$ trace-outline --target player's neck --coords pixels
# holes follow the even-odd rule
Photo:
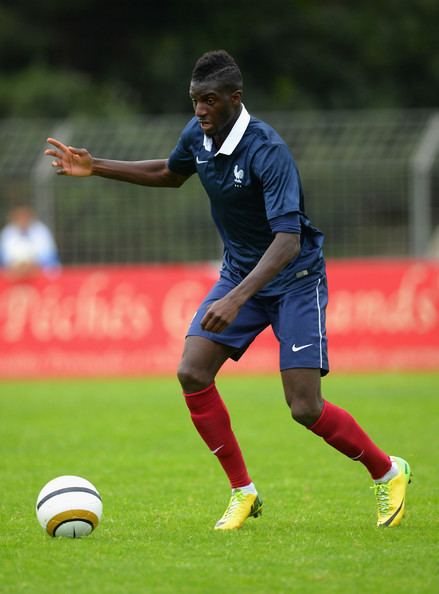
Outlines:
[[[213,136],[213,141],[214,145],[217,150],[221,147],[240,115],[242,110],[242,104],[236,111],[236,112],[231,119],[221,131],[217,134]]]

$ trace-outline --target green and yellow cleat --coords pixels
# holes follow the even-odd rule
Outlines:
[[[376,483],[373,487],[376,496],[378,520],[377,527],[393,527],[399,525],[404,515],[407,485],[411,482],[411,472],[409,464],[403,459],[398,457],[390,456],[391,460],[398,465],[400,472],[394,477],[388,481],[383,483]]]
[[[228,506],[220,520],[219,519],[214,528],[216,530],[232,530],[240,528],[248,517],[259,517],[262,513],[262,507],[263,503],[261,498],[257,495],[249,493],[245,493],[239,488],[232,489],[232,495]]]

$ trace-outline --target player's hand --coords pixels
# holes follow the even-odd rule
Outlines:
[[[212,303],[208,308],[200,323],[203,330],[215,333],[220,333],[237,317],[240,308],[236,301],[226,295],[226,296]]]
[[[92,175],[93,169],[93,159],[90,153],[84,148],[79,149],[69,146],[68,147],[56,139],[48,138],[47,142],[56,148],[49,148],[45,150],[45,155],[55,157],[51,164],[55,168],[58,175],[80,176],[79,177]]]

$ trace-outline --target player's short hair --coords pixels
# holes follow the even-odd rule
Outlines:
[[[229,53],[224,50],[214,50],[204,54],[197,60],[192,73],[192,82],[197,83],[204,83],[214,81],[218,83],[226,90],[232,92],[238,90],[242,90],[243,86],[243,81],[241,72],[233,57]]]

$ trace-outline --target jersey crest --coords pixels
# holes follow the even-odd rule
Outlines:
[[[239,168],[238,164],[235,164],[234,171],[234,177],[235,177],[234,181],[234,185],[236,188],[241,187],[242,187],[242,183],[244,175],[244,173],[243,169],[239,169]]]

